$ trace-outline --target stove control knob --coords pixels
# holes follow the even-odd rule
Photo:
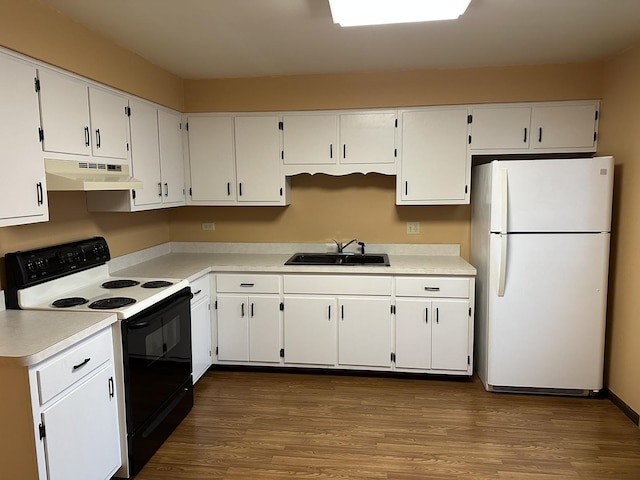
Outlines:
[[[105,250],[103,245],[99,244],[100,245],[95,245],[93,249],[93,252],[96,257],[100,257],[105,255]]]
[[[35,260],[35,264],[38,269],[43,270],[48,266],[48,261],[46,258],[40,257]]]
[[[35,262],[33,261],[29,261],[28,263],[27,261],[26,267],[29,272],[34,273],[37,271],[37,267]]]

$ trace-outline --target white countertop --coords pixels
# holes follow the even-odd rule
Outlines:
[[[477,270],[458,255],[399,255],[389,254],[390,266],[285,266],[284,264],[294,252],[285,254],[275,253],[271,254],[265,253],[170,253],[112,273],[118,276],[131,276],[157,278],[169,277],[193,280],[209,272],[258,272],[288,274],[295,273],[388,275],[441,275],[474,276]]]
[[[96,313],[79,314],[75,312],[61,312],[14,310],[2,310],[0,314],[0,367],[9,366],[30,366],[48,358],[53,355],[116,322],[117,318],[114,314]]]

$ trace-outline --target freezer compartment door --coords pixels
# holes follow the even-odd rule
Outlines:
[[[498,234],[492,234],[490,241],[490,277],[488,297],[487,341],[488,353],[487,384],[495,386],[591,390],[599,390],[602,386],[609,243],[609,234],[507,234],[505,243]],[[499,296],[501,261],[506,257],[503,296]]]
[[[496,161],[492,163],[491,222],[490,231],[506,233],[519,232],[609,232],[611,227],[611,218],[614,164],[612,157],[595,157],[597,158],[525,160]]]

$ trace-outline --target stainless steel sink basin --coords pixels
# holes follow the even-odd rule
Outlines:
[[[390,266],[389,258],[387,254],[368,254],[346,253],[296,253],[285,262],[285,265],[324,265],[367,266]]]

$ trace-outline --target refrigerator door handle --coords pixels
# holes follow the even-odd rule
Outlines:
[[[508,230],[508,171],[506,168],[501,170],[501,226],[500,233],[506,234]]]
[[[500,298],[504,296],[506,277],[507,251],[508,239],[508,235],[504,234],[500,234],[500,258],[498,283],[497,294]]]

